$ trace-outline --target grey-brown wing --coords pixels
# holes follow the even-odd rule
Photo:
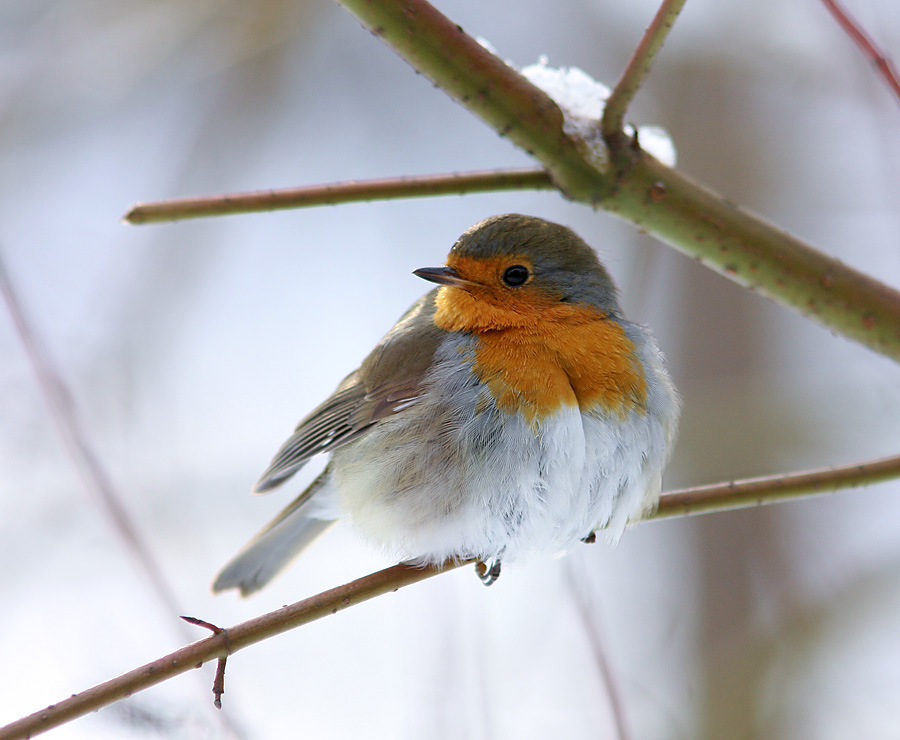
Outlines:
[[[261,493],[276,487],[299,470],[311,457],[320,452],[325,452],[346,443],[365,430],[366,425],[360,426],[349,421],[351,417],[365,397],[365,389],[357,380],[358,370],[346,378],[332,396],[314,410],[298,424],[294,433],[280,448],[254,487],[254,492]]]
[[[331,451],[356,439],[378,421],[401,411],[414,403],[421,393],[422,380],[431,362],[442,332],[433,324],[434,290],[415,303],[364,361],[359,369],[347,377],[330,397],[299,423],[294,433],[282,446],[254,488],[254,492],[263,492],[276,487],[296,472],[315,454]]]

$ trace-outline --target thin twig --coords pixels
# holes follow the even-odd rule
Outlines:
[[[875,41],[855,19],[835,0],[821,0],[843,30],[853,41],[874,67],[892,91],[900,103],[900,76],[892,60],[880,51]]]
[[[598,672],[610,706],[616,740],[630,740],[631,736],[626,714],[625,706],[618,678],[609,658],[600,627],[595,604],[590,603],[589,592],[576,582],[574,572],[569,563],[565,569],[567,585],[583,629],[587,637]]]
[[[221,696],[225,693],[224,682],[227,659],[227,654],[218,658],[216,671],[212,688],[212,692],[214,695],[214,705],[217,710],[222,708]],[[230,653],[230,647],[227,631],[207,621],[191,616],[181,616],[181,619],[188,623],[208,629],[215,635],[224,635],[226,642],[226,648]]]
[[[204,217],[256,212],[363,201],[515,190],[548,189],[555,187],[545,169],[524,169],[494,170],[342,182],[322,185],[245,193],[177,199],[135,205],[122,217],[126,223],[141,224]]]
[[[225,657],[242,648],[375,597],[473,562],[468,560],[423,567],[402,563],[224,630],[123,675],[75,695],[45,709],[0,728],[0,740],[22,740],[60,725],[212,660]],[[752,479],[671,492],[662,496],[657,512],[647,519],[654,519],[730,510],[860,486],[900,477],[900,455],[864,463],[794,474]]]
[[[666,39],[686,0],[663,0],[656,14],[641,39],[617,84],[607,100],[601,122],[601,131],[604,138],[608,143],[623,132],[625,112],[649,73],[656,55]]]

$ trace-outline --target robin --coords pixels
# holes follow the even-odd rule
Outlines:
[[[253,488],[259,494],[281,485],[318,452],[332,455],[323,473],[224,567],[212,586],[215,592],[238,587],[244,596],[261,588],[344,512],[362,534],[396,554],[425,564],[477,557],[479,577],[489,586],[500,574],[500,562],[563,552],[579,541],[593,541],[595,529],[606,528],[613,540],[655,506],[676,432],[680,401],[649,330],[623,318],[614,283],[592,249],[570,229],[538,218],[511,213],[486,219],[466,231],[454,244],[444,267],[417,269],[414,274],[440,286],[418,300],[329,398],[302,420]]]

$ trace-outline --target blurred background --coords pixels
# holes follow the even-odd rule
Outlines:
[[[216,570],[317,473],[313,464],[281,491],[251,498],[248,489],[297,421],[333,389],[426,286],[410,272],[440,262],[459,233],[487,215],[517,210],[569,224],[596,248],[623,290],[626,312],[653,327],[685,399],[682,431],[666,488],[857,461],[900,452],[900,367],[722,279],[613,218],[547,193],[510,193],[352,205],[144,227],[123,226],[119,218],[135,201],[386,176],[529,165],[529,159],[435,89],[336,5],[324,0],[35,0],[0,3],[0,255],[39,344],[65,382],[82,437],[160,566],[178,607],[159,600],[67,454],[8,310],[0,322],[0,725],[157,657],[206,632],[179,624],[179,612],[227,626],[391,564],[338,525],[274,584],[250,600],[209,594]],[[212,709],[210,665],[54,731],[54,738],[623,738],[895,738],[900,736],[900,484],[887,485],[768,508],[639,525],[612,551],[604,545],[580,548],[561,560],[505,570],[488,591],[466,567],[242,651],[229,661],[223,711]],[[900,286],[900,106],[819,2],[690,0],[629,116],[669,129],[682,170],[842,260]],[[612,84],[656,8],[650,0],[546,2],[442,0],[437,7],[517,65],[576,66]],[[900,55],[900,6],[892,0],[847,0],[849,8],[889,54]]]

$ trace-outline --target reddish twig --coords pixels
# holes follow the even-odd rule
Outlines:
[[[860,463],[796,473],[767,476],[697,487],[669,492],[660,498],[658,509],[647,518],[659,519],[746,508],[796,499],[900,478],[900,455]]]
[[[221,696],[225,693],[224,683],[227,655],[224,655],[218,658],[216,671],[213,684],[212,691],[214,695],[214,706],[218,709],[222,708]],[[228,644],[228,635],[226,630],[204,620],[194,617],[181,615],[181,619],[191,624],[203,627],[212,631],[214,635],[223,635],[227,646]]]
[[[891,59],[881,52],[873,39],[857,21],[835,0],[821,0],[842,29],[853,41],[871,63],[892,91],[900,103],[900,76]]]
[[[27,316],[21,301],[6,271],[4,263],[0,254],[0,293],[23,345],[54,423],[72,462],[81,475],[85,488],[108,519],[124,548],[133,558],[150,585],[167,616],[180,611],[175,594],[149,546],[125,506],[107,471],[96,454],[80,423],[68,389],[62,377],[53,366]],[[220,715],[219,720],[229,737],[239,737],[227,716]],[[186,628],[179,631],[184,639],[190,639],[190,632]]]
[[[150,663],[0,728],[0,740],[22,740],[72,720],[214,659],[225,657],[247,646],[367,600],[464,565],[473,563],[475,559],[421,567],[408,563],[402,563],[224,630],[199,620],[192,622],[213,630],[213,635]],[[671,492],[661,497],[658,511],[647,518],[655,519],[727,510],[770,503],[879,482],[900,477],[900,455],[857,464],[793,474],[766,477]]]

